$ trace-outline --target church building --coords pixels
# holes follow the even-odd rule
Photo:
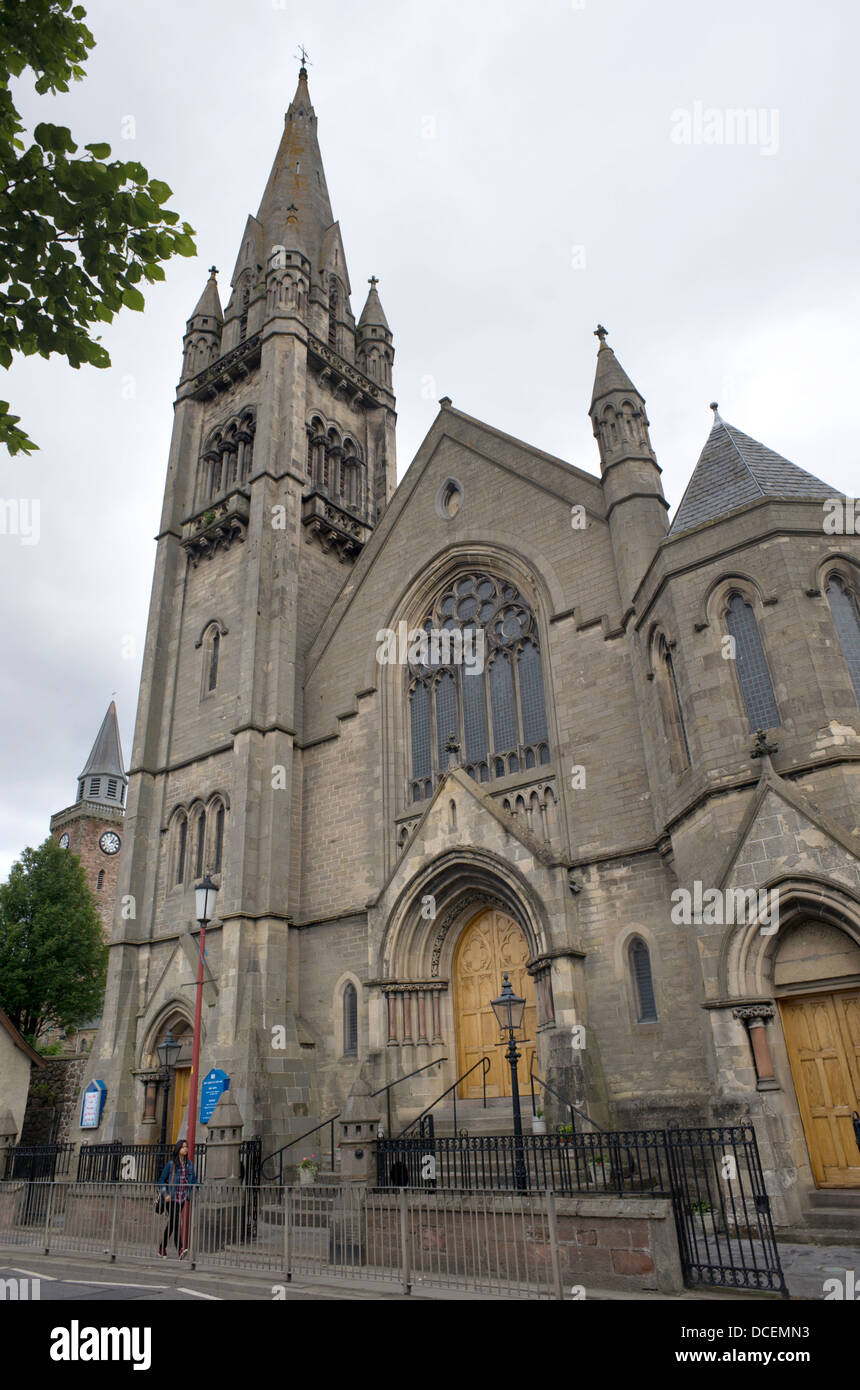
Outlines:
[[[261,204],[244,225],[225,309],[213,269],[187,325],[157,548],[117,890],[107,997],[88,1073],[108,1086],[98,1139],[158,1139],[161,1089],[157,1047],[169,1028],[185,1044],[171,1098],[171,1136],[185,1123],[197,958],[194,885],[208,873],[220,890],[207,932],[200,1071],[226,1071],[249,1136],[262,1135],[264,1155],[341,1109],[359,1075],[373,1090],[435,1062],[390,1094],[399,1127],[458,1079],[463,1127],[480,1104],[483,1073],[499,1114],[512,1082],[490,1006],[506,975],[526,1002],[518,1080],[525,1096],[532,1071],[605,1128],[754,1122],[776,1223],[799,1223],[818,1189],[860,1188],[860,1157],[850,1116],[860,1103],[860,547],[839,493],[722,418],[718,408],[671,527],[643,398],[599,326],[591,410],[599,477],[460,411],[447,397],[399,487],[395,469],[394,339],[374,280],[356,321],[344,244],[330,203],[304,66]]]

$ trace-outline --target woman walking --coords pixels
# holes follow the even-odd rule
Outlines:
[[[193,1165],[188,1159],[188,1147],[186,1139],[180,1139],[175,1146],[173,1156],[162,1172],[159,1181],[159,1188],[167,1207],[168,1219],[158,1253],[166,1259],[168,1242],[173,1236],[180,1260],[188,1253],[183,1232],[183,1219],[192,1188],[200,1185]]]

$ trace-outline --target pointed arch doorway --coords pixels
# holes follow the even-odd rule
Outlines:
[[[526,969],[530,954],[528,942],[521,928],[513,918],[496,908],[487,908],[480,911],[463,929],[455,952],[452,971],[457,1047],[458,1076],[486,1055],[491,1061],[487,1075],[487,1097],[509,1096],[511,1092],[510,1066],[505,1057],[505,1048],[499,1045],[499,1030],[490,1002],[500,993],[504,973],[508,974],[515,992],[527,1000],[519,1036],[527,1045],[517,1047],[523,1056],[519,1064],[519,1083],[522,1091],[527,1084],[530,1057],[535,1046],[537,1012],[534,981]],[[482,1072],[478,1068],[459,1088],[461,1099],[480,1098],[482,1094]]]

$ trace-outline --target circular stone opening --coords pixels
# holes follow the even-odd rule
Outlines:
[[[462,485],[456,480],[448,477],[443,483],[438,492],[435,503],[437,514],[444,519],[449,519],[456,516],[461,506],[464,494]]]

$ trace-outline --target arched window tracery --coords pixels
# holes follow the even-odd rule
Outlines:
[[[757,621],[752,607],[740,592],[734,590],[729,597],[725,618],[727,631],[734,640],[734,663],[751,732],[755,732],[760,728],[766,730],[780,725],[780,718]]]
[[[849,672],[857,699],[860,704],[860,605],[857,594],[839,571],[832,571],[828,577],[825,586],[825,591],[831,610],[841,649]]]
[[[407,680],[411,742],[410,798],[414,803],[428,798],[447,767],[449,753],[456,744],[461,765],[480,783],[550,762],[550,756],[538,626],[531,606],[515,585],[483,571],[460,574],[437,598],[421,627],[426,636],[426,645],[410,663]]]
[[[644,940],[638,936],[633,938],[628,949],[628,955],[633,995],[637,1019],[640,1023],[657,1021],[658,1017],[649,949]]]

